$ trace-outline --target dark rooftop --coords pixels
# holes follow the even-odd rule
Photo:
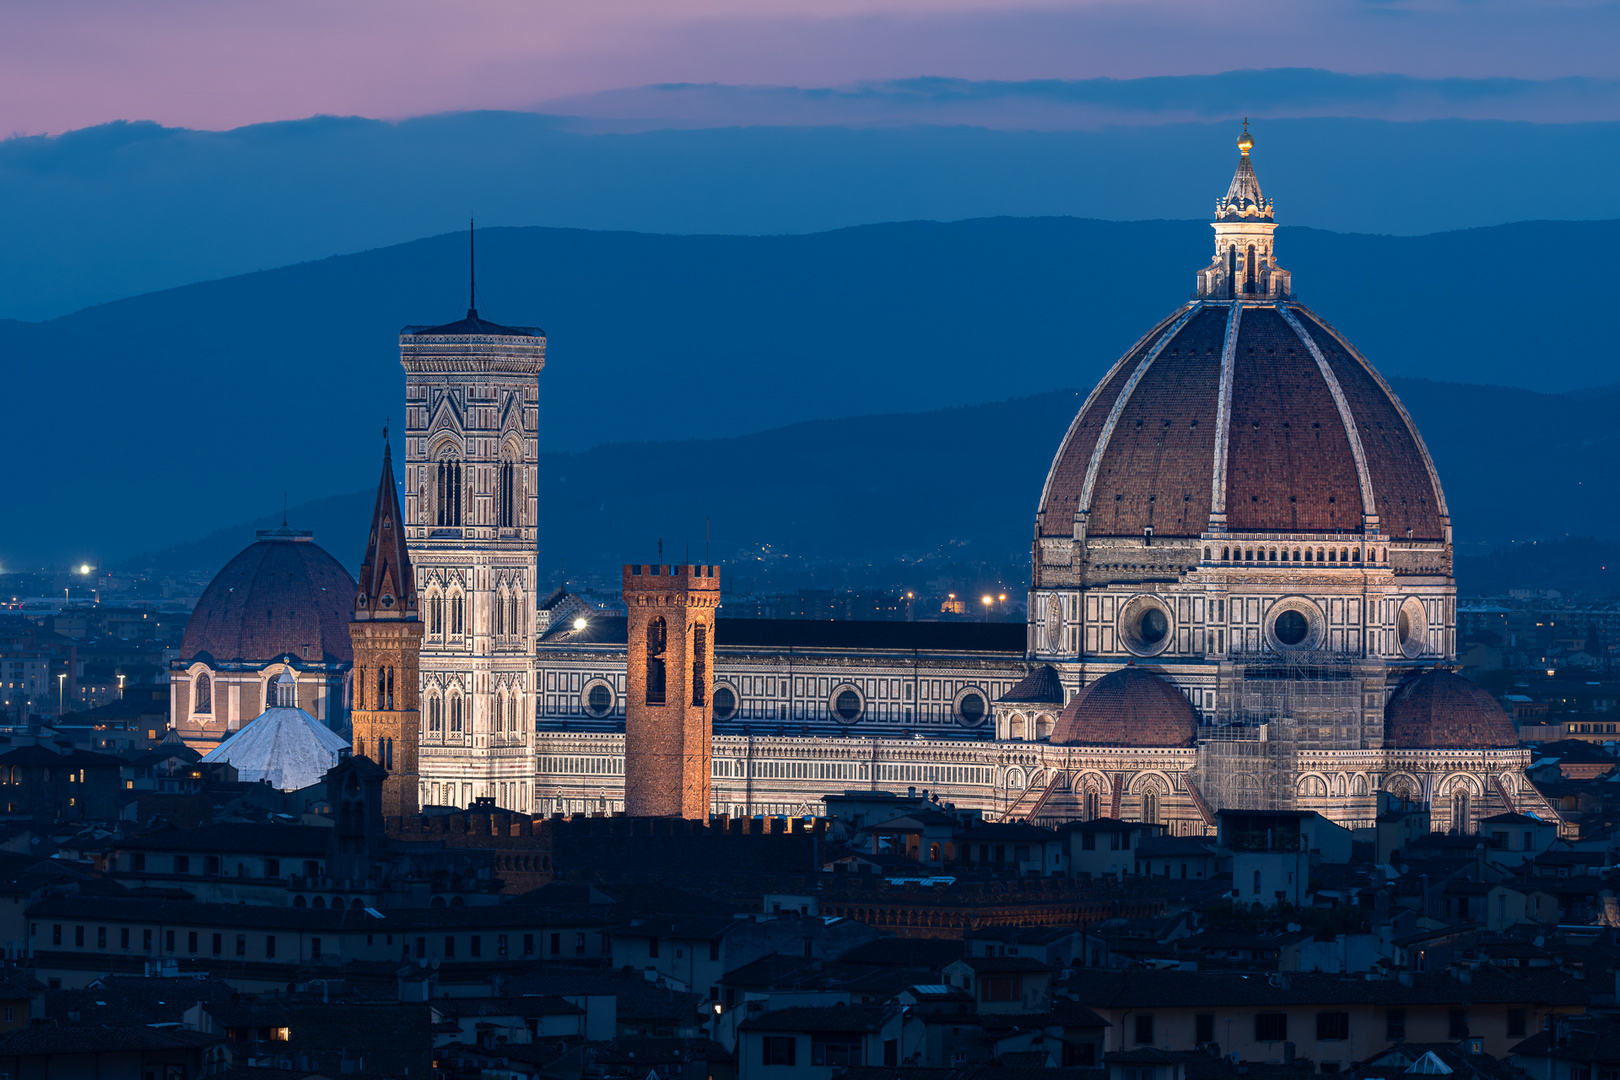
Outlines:
[[[401,329],[401,336],[451,336],[474,335],[520,337],[544,337],[544,331],[538,327],[516,327],[493,323],[478,316],[476,309],[469,309],[466,317],[454,322],[435,326],[419,325],[407,325]]]

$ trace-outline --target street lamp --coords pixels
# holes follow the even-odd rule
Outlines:
[[[121,673],[117,675],[119,685],[120,699],[123,700],[124,690],[125,675]]]
[[[994,603],[994,599],[991,595],[987,594],[982,597],[982,603],[984,606],[985,620],[987,623],[989,614]]]
[[[59,683],[59,718],[65,711],[65,682],[66,674],[62,673],[58,675]]]

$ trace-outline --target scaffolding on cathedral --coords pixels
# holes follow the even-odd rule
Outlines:
[[[1362,745],[1363,703],[1361,659],[1350,654],[1313,651],[1297,653],[1264,652],[1236,654],[1221,669],[1215,719],[1200,729],[1195,783],[1207,804],[1216,809],[1288,810],[1296,807],[1300,753],[1313,750],[1353,749]]]

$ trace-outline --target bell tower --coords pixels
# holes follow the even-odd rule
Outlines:
[[[537,555],[538,377],[546,358],[546,338],[542,329],[494,324],[470,307],[465,318],[442,326],[406,326],[400,336],[401,363],[405,371],[407,424],[404,516],[407,541],[422,605],[421,698],[422,702],[421,803],[464,807],[483,797],[508,810],[531,811],[536,767],[534,746]]]
[[[390,451],[385,441],[382,472],[349,629],[354,650],[352,728],[354,754],[370,758],[387,774],[382,784],[382,815],[409,816],[418,813],[419,695],[419,655],[423,632],[418,606],[418,594],[406,544]]]
[[[628,565],[623,568],[623,598],[628,610],[628,668],[625,737],[625,811],[631,817],[678,817],[706,821],[711,811],[712,703],[715,622],[721,594],[718,567],[690,565]]]

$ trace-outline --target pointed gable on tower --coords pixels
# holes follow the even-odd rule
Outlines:
[[[359,576],[355,619],[417,619],[417,599],[415,583],[407,549],[389,448],[385,445],[384,461],[366,551]]]

